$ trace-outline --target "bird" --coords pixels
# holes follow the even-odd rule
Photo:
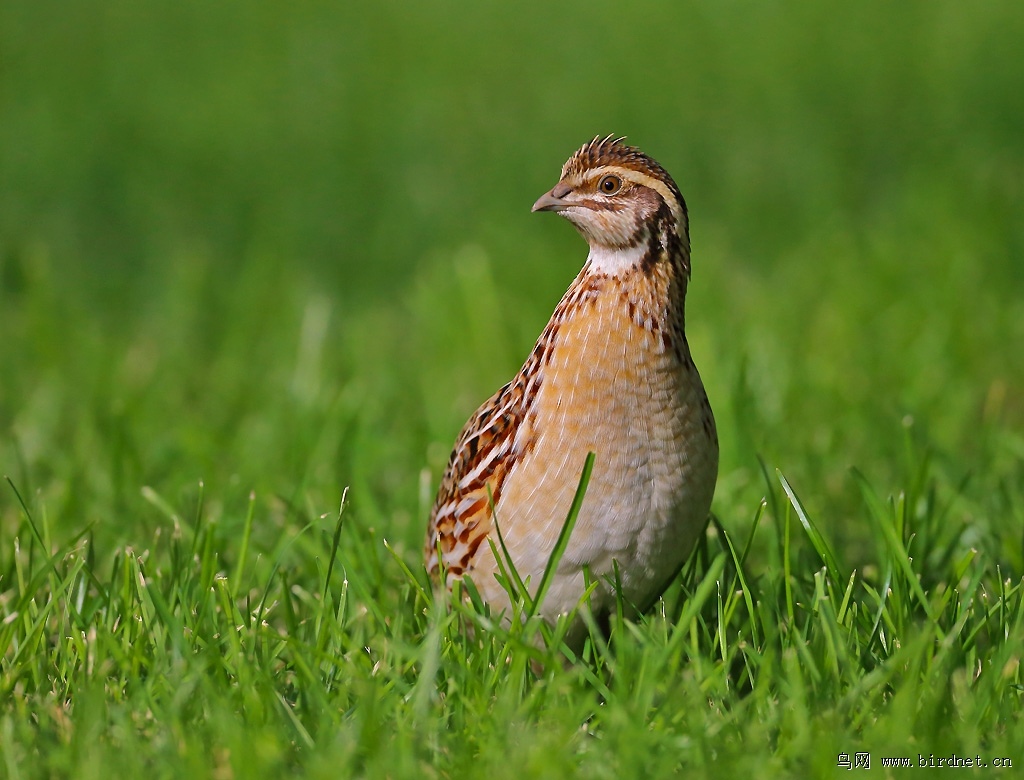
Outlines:
[[[538,587],[571,505],[589,452],[594,452],[593,470],[577,519],[538,612],[552,624],[578,607],[589,583],[597,583],[587,602],[599,621],[622,603],[632,614],[645,612],[657,601],[685,562],[707,523],[718,473],[719,447],[714,415],[685,337],[684,303],[691,272],[688,211],[678,186],[660,163],[611,134],[585,143],[564,164],[557,184],[533,204],[532,212],[552,212],[568,220],[589,244],[589,253],[519,372],[471,416],[457,438],[430,513],[424,551],[427,573],[451,588],[454,580],[469,578],[483,602],[510,622],[513,608],[508,588],[501,583],[499,560],[506,554],[531,592]],[[587,632],[578,616],[565,637],[570,647],[580,648]]]

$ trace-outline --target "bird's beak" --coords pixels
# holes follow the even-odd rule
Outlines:
[[[569,187],[563,184],[559,184],[549,192],[541,196],[534,204],[531,210],[532,212],[545,211],[559,212],[569,207],[573,204],[564,200],[563,197],[571,191]]]

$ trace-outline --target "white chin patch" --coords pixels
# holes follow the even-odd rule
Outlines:
[[[623,249],[612,249],[599,246],[592,246],[588,258],[591,269],[595,272],[616,276],[626,273],[638,265],[645,255],[648,249],[647,241],[643,241],[636,246]]]

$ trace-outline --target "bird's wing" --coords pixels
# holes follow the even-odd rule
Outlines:
[[[523,405],[523,389],[521,381],[513,381],[503,387],[483,405],[469,420],[458,438],[448,463],[429,521],[425,549],[426,566],[431,575],[437,575],[441,563],[450,576],[460,576],[471,567],[480,546],[488,536],[492,526],[492,504],[497,505],[505,478],[514,462],[515,434],[522,419]]]

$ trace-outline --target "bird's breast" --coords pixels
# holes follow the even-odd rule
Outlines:
[[[678,313],[656,279],[581,276],[563,300],[534,353],[533,393],[515,444],[521,455],[508,475],[496,513],[511,556],[537,581],[568,512],[588,452],[595,452],[595,467],[584,503],[561,568],[578,573],[585,563],[596,577],[609,572],[615,559],[643,591],[641,580],[661,578],[663,569],[678,563],[654,560],[666,550],[688,549],[707,513],[717,471],[717,441],[705,393],[683,334],[681,304]]]

